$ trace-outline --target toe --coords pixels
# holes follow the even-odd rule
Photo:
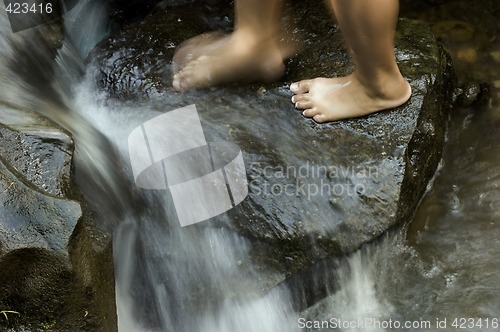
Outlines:
[[[303,94],[293,95],[291,98],[292,103],[296,104],[298,102],[307,101],[305,100],[310,100],[310,98],[309,94],[305,93],[307,94]]]
[[[318,110],[315,108],[309,108],[302,112],[304,117],[310,118],[314,117],[319,114],[320,114],[319,110]]]
[[[313,103],[309,99],[305,99],[300,101],[295,102],[295,108],[303,110],[311,109],[313,107]]]
[[[325,114],[317,114],[313,116],[313,120],[318,123],[323,123],[328,121],[328,120]]]
[[[177,74],[175,75],[174,75],[172,84],[174,89],[178,91],[180,91],[182,90],[180,76],[181,75]]]
[[[290,89],[293,93],[298,94],[303,94],[309,92],[311,84],[312,84],[312,80],[304,80],[302,81],[293,83],[290,85]]]

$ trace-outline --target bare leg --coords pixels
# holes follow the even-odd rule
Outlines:
[[[277,36],[278,26],[281,10],[281,0],[237,0],[235,6],[235,31],[230,35],[215,41],[209,41],[208,45],[197,46],[197,37],[180,48],[177,54],[188,53],[193,57],[174,77],[173,85],[176,90],[182,90],[205,87],[235,81],[241,79],[250,80],[248,79],[273,80],[279,78],[283,72],[283,55],[277,44]],[[186,52],[186,48],[193,49]]]
[[[302,81],[292,84],[290,88],[296,94],[291,98],[297,109],[303,110],[303,116],[312,118],[319,123],[362,116],[379,111],[396,107],[406,102],[411,97],[411,88],[407,82],[402,76],[397,65],[394,53],[394,38],[399,7],[398,0],[330,0],[340,27],[354,61],[356,69],[351,75],[341,78],[319,78]]]

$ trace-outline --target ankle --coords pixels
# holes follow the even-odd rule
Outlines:
[[[403,95],[407,95],[411,90],[408,83],[398,70],[397,72],[386,72],[378,74],[368,78],[358,74],[357,72],[353,73],[353,74],[360,84],[365,90],[366,93],[370,98],[384,100],[399,98]]]
[[[234,31],[232,35],[232,41],[238,50],[239,50],[243,53],[253,52],[255,51],[259,52],[263,50],[274,48],[276,47],[276,42],[275,37],[268,33],[258,33],[251,29],[245,29],[241,28]]]

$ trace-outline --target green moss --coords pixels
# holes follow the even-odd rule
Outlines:
[[[54,319],[49,321],[40,323],[40,325],[43,330],[51,330],[55,328],[57,324],[57,321]]]

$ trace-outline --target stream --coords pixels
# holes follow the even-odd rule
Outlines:
[[[400,16],[427,19],[455,61],[459,82],[475,81],[489,84],[489,95],[482,102],[454,109],[450,118],[445,149],[441,165],[411,224],[404,228],[390,232],[377,241],[338,261],[322,274],[318,282],[334,279],[338,284],[335,291],[305,311],[296,312],[290,303],[291,291],[285,284],[266,293],[259,292],[261,276],[267,273],[254,265],[249,254],[250,241],[228,230],[214,227],[194,228],[179,228],[167,200],[166,194],[156,192],[141,196],[142,207],[139,212],[129,205],[126,197],[117,198],[117,210],[109,209],[115,221],[114,253],[119,332],[181,331],[218,332],[241,331],[252,332],[329,331],[426,331],[443,330],[498,331],[500,315],[500,221],[500,54],[500,26],[491,22],[500,9],[494,1],[485,1],[484,9],[461,0],[434,6],[403,1]],[[127,137],[131,131],[162,110],[154,103],[123,103],[107,100],[96,87],[94,77],[99,71],[82,60],[97,42],[107,34],[106,8],[96,1],[81,1],[65,17],[67,38],[57,55],[57,66],[54,72],[46,73],[40,68],[34,68],[42,75],[52,76],[54,97],[48,103],[37,92],[42,91],[35,79],[31,86],[20,83],[12,71],[4,70],[0,77],[1,98],[6,102],[24,107],[41,106],[47,116],[74,133],[77,149],[76,166],[98,173],[95,180],[119,195],[125,184],[116,184],[116,174],[110,174],[110,166],[128,162]],[[5,60],[13,51],[10,45],[34,38],[30,30],[12,36],[4,12],[0,16],[0,69],[9,67]],[[111,159],[99,140],[100,134],[113,145],[117,160]],[[57,105],[66,111],[51,111],[47,105]],[[102,192],[86,192],[87,196],[99,198]],[[484,14],[488,19],[478,19],[476,15],[489,8]],[[458,26],[465,30],[463,34],[454,34]],[[472,37],[463,37],[466,31],[471,32]]]

